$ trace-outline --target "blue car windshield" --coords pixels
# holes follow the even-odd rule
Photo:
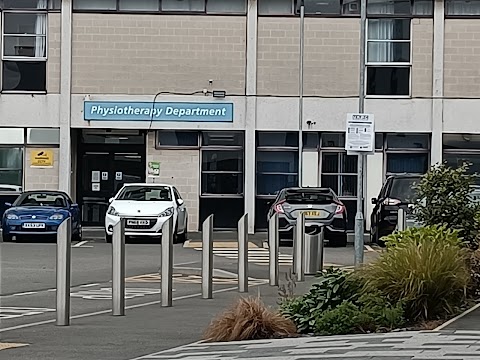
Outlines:
[[[62,195],[58,194],[44,193],[27,193],[20,196],[20,198],[16,201],[15,206],[35,206],[56,207],[66,207],[66,203],[65,199]]]

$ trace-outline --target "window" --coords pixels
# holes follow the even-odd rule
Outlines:
[[[304,0],[305,15],[358,15],[360,12],[360,0]],[[300,2],[292,0],[258,0],[258,11],[259,15],[291,15],[300,13]]]
[[[392,15],[415,16],[432,16],[433,12],[433,0],[367,0],[367,15]]]
[[[447,165],[455,168],[461,166],[465,163],[469,164],[468,174],[480,173],[480,135],[472,134],[443,134],[443,160],[447,162]],[[480,185],[480,178],[479,178],[476,185]]]
[[[475,0],[446,0],[446,15],[457,16],[476,16],[480,15],[480,2]]]
[[[159,147],[193,147],[198,148],[199,138],[198,132],[194,131],[182,131],[166,130],[162,130],[157,132],[157,139]]]
[[[48,0],[38,0],[36,1],[5,1],[3,8],[2,35],[3,33],[2,50],[2,90],[7,91],[25,91],[42,92],[46,90],[47,18]]]
[[[290,15],[294,14],[294,2],[291,0],[258,0],[258,15]]]
[[[22,186],[23,152],[22,148],[0,148],[0,184],[5,185],[13,185]]]
[[[423,174],[427,172],[429,167],[429,160],[430,138],[428,134],[386,134],[386,170],[387,176],[398,173],[408,173]]]
[[[32,145],[45,145],[47,144],[58,145],[60,141],[60,136],[59,129],[39,128],[27,128],[27,144]]]
[[[367,60],[366,64],[367,80],[366,95],[389,96],[408,96],[410,93],[410,83],[411,61],[410,19],[404,18],[400,19],[384,18],[378,19],[368,19],[367,44]]]
[[[214,216],[214,228],[236,228],[238,220],[243,214],[244,208],[244,199],[243,195],[244,191],[244,136],[243,132],[210,131],[202,133],[201,156],[201,186],[200,209],[200,217],[202,221],[212,213]]]
[[[227,1],[221,0],[73,0],[73,9],[77,11],[109,11],[132,12],[184,12],[220,14],[246,14],[246,6],[247,0],[231,0]]]
[[[321,180],[322,187],[329,187],[340,197],[352,197],[356,196],[357,190],[357,169],[358,159],[356,155],[348,155],[343,152],[322,152],[322,182]]]
[[[205,1],[203,0],[161,0],[161,7],[162,11],[176,11],[197,12],[203,12],[205,9]]]
[[[0,145],[13,144],[24,144],[24,129],[22,128],[0,128]]]

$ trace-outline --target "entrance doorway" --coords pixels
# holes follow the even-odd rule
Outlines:
[[[107,130],[83,130],[80,134],[78,153],[77,184],[77,198],[82,212],[82,224],[86,226],[103,226],[105,215],[109,205],[109,199],[126,183],[138,183],[145,182],[146,157],[145,134],[139,131]]]

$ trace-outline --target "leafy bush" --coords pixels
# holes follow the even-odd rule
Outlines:
[[[469,292],[471,296],[476,297],[480,296],[480,250],[470,251],[469,262],[471,282]]]
[[[336,308],[326,311],[320,315],[316,322],[316,333],[320,335],[340,335],[353,333],[376,332],[381,330],[388,331],[402,326],[404,322],[403,315],[403,309],[400,302],[393,306],[381,297],[379,293],[366,295],[361,297],[357,303],[345,301]]]
[[[311,286],[310,291],[301,297],[286,299],[280,304],[280,310],[283,315],[292,320],[296,325],[299,332],[304,333],[310,333],[314,331],[316,320],[320,315],[323,312],[336,307],[341,304],[344,300],[354,300],[359,296],[360,284],[352,280],[349,273],[338,269],[331,268],[324,272],[318,275],[319,281]]]
[[[475,202],[470,198],[471,188],[475,181],[476,176],[467,174],[469,166],[467,164],[455,169],[450,167],[445,164],[436,164],[429,172],[424,175],[419,183],[415,187],[417,199],[413,211],[417,220],[427,225],[445,225],[449,228],[459,230],[459,234],[468,245],[473,248],[478,248],[478,238],[480,226],[480,204]]]
[[[431,226],[420,227],[418,228],[414,227],[408,228],[403,231],[393,233],[387,236],[383,237],[383,239],[387,248],[398,247],[411,244],[419,245],[427,242],[431,243],[432,242],[449,246],[460,246],[462,242],[458,230],[450,229],[443,225],[429,225]]]
[[[430,227],[416,230],[408,230],[414,235],[411,239],[406,237],[407,232],[397,236],[403,236],[403,240],[397,243],[402,245],[390,247],[377,261],[365,267],[359,274],[364,282],[364,292],[379,291],[393,302],[401,300],[405,303],[405,312],[406,318],[413,321],[434,319],[454,312],[456,306],[464,302],[469,281],[469,270],[466,259],[466,250],[454,244],[454,235],[450,234],[442,237],[438,233],[435,241],[428,241],[428,234],[437,233],[441,228]],[[421,235],[421,231],[427,233]]]
[[[290,320],[277,313],[273,312],[267,308],[259,298],[251,297],[247,298],[241,298],[229,308],[214,319],[205,331],[204,336],[204,340],[217,342],[226,341],[239,341],[244,340],[267,339],[294,336],[297,334],[295,324]]]

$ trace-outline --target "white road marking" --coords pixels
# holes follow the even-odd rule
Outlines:
[[[92,283],[90,284],[80,285],[80,287],[84,288],[96,286],[101,285],[97,283]]]
[[[4,320],[22,317],[25,316],[39,315],[48,312],[54,312],[56,309],[42,308],[19,307],[0,307],[0,320]]]
[[[77,292],[71,292],[71,298],[80,298],[88,300],[112,300],[112,288],[100,288],[102,289],[88,290],[84,290]],[[160,289],[152,288],[125,288],[125,299],[132,299],[138,297],[143,297],[147,295],[151,295],[160,294]]]
[[[94,246],[82,246],[88,243],[90,242],[86,240],[85,241],[81,241],[71,247],[77,248],[82,247],[88,248],[87,247],[91,248]]]
[[[26,328],[48,324],[55,323],[56,319],[50,319],[52,320],[47,320],[33,323],[29,323],[6,328],[0,329],[0,333]],[[71,319],[77,319],[100,315],[111,313],[111,309],[104,310],[90,313],[72,316],[71,315]],[[144,303],[134,305],[126,306],[126,310],[144,307],[146,306],[157,305],[161,303],[161,300]],[[176,301],[193,298],[202,296],[202,293],[197,293],[193,294],[187,295],[172,298]],[[213,293],[221,293],[231,291],[238,290],[237,286],[233,287],[223,289],[215,290],[214,289]],[[248,287],[259,286],[259,284],[252,284]]]
[[[38,292],[22,292],[24,293],[18,293],[12,295],[14,296],[21,296],[35,294]]]
[[[248,250],[248,262],[253,263],[257,265],[268,265],[269,261],[269,250],[262,248],[254,248]],[[213,252],[214,255],[234,260],[234,259],[238,259],[238,248],[234,248],[214,247]],[[289,266],[293,265],[293,255],[289,254],[279,254],[278,258],[279,260],[279,265]],[[202,248],[193,248],[198,251],[202,251]]]
[[[365,249],[369,252],[375,252],[375,251],[372,247],[368,245],[364,245]]]

